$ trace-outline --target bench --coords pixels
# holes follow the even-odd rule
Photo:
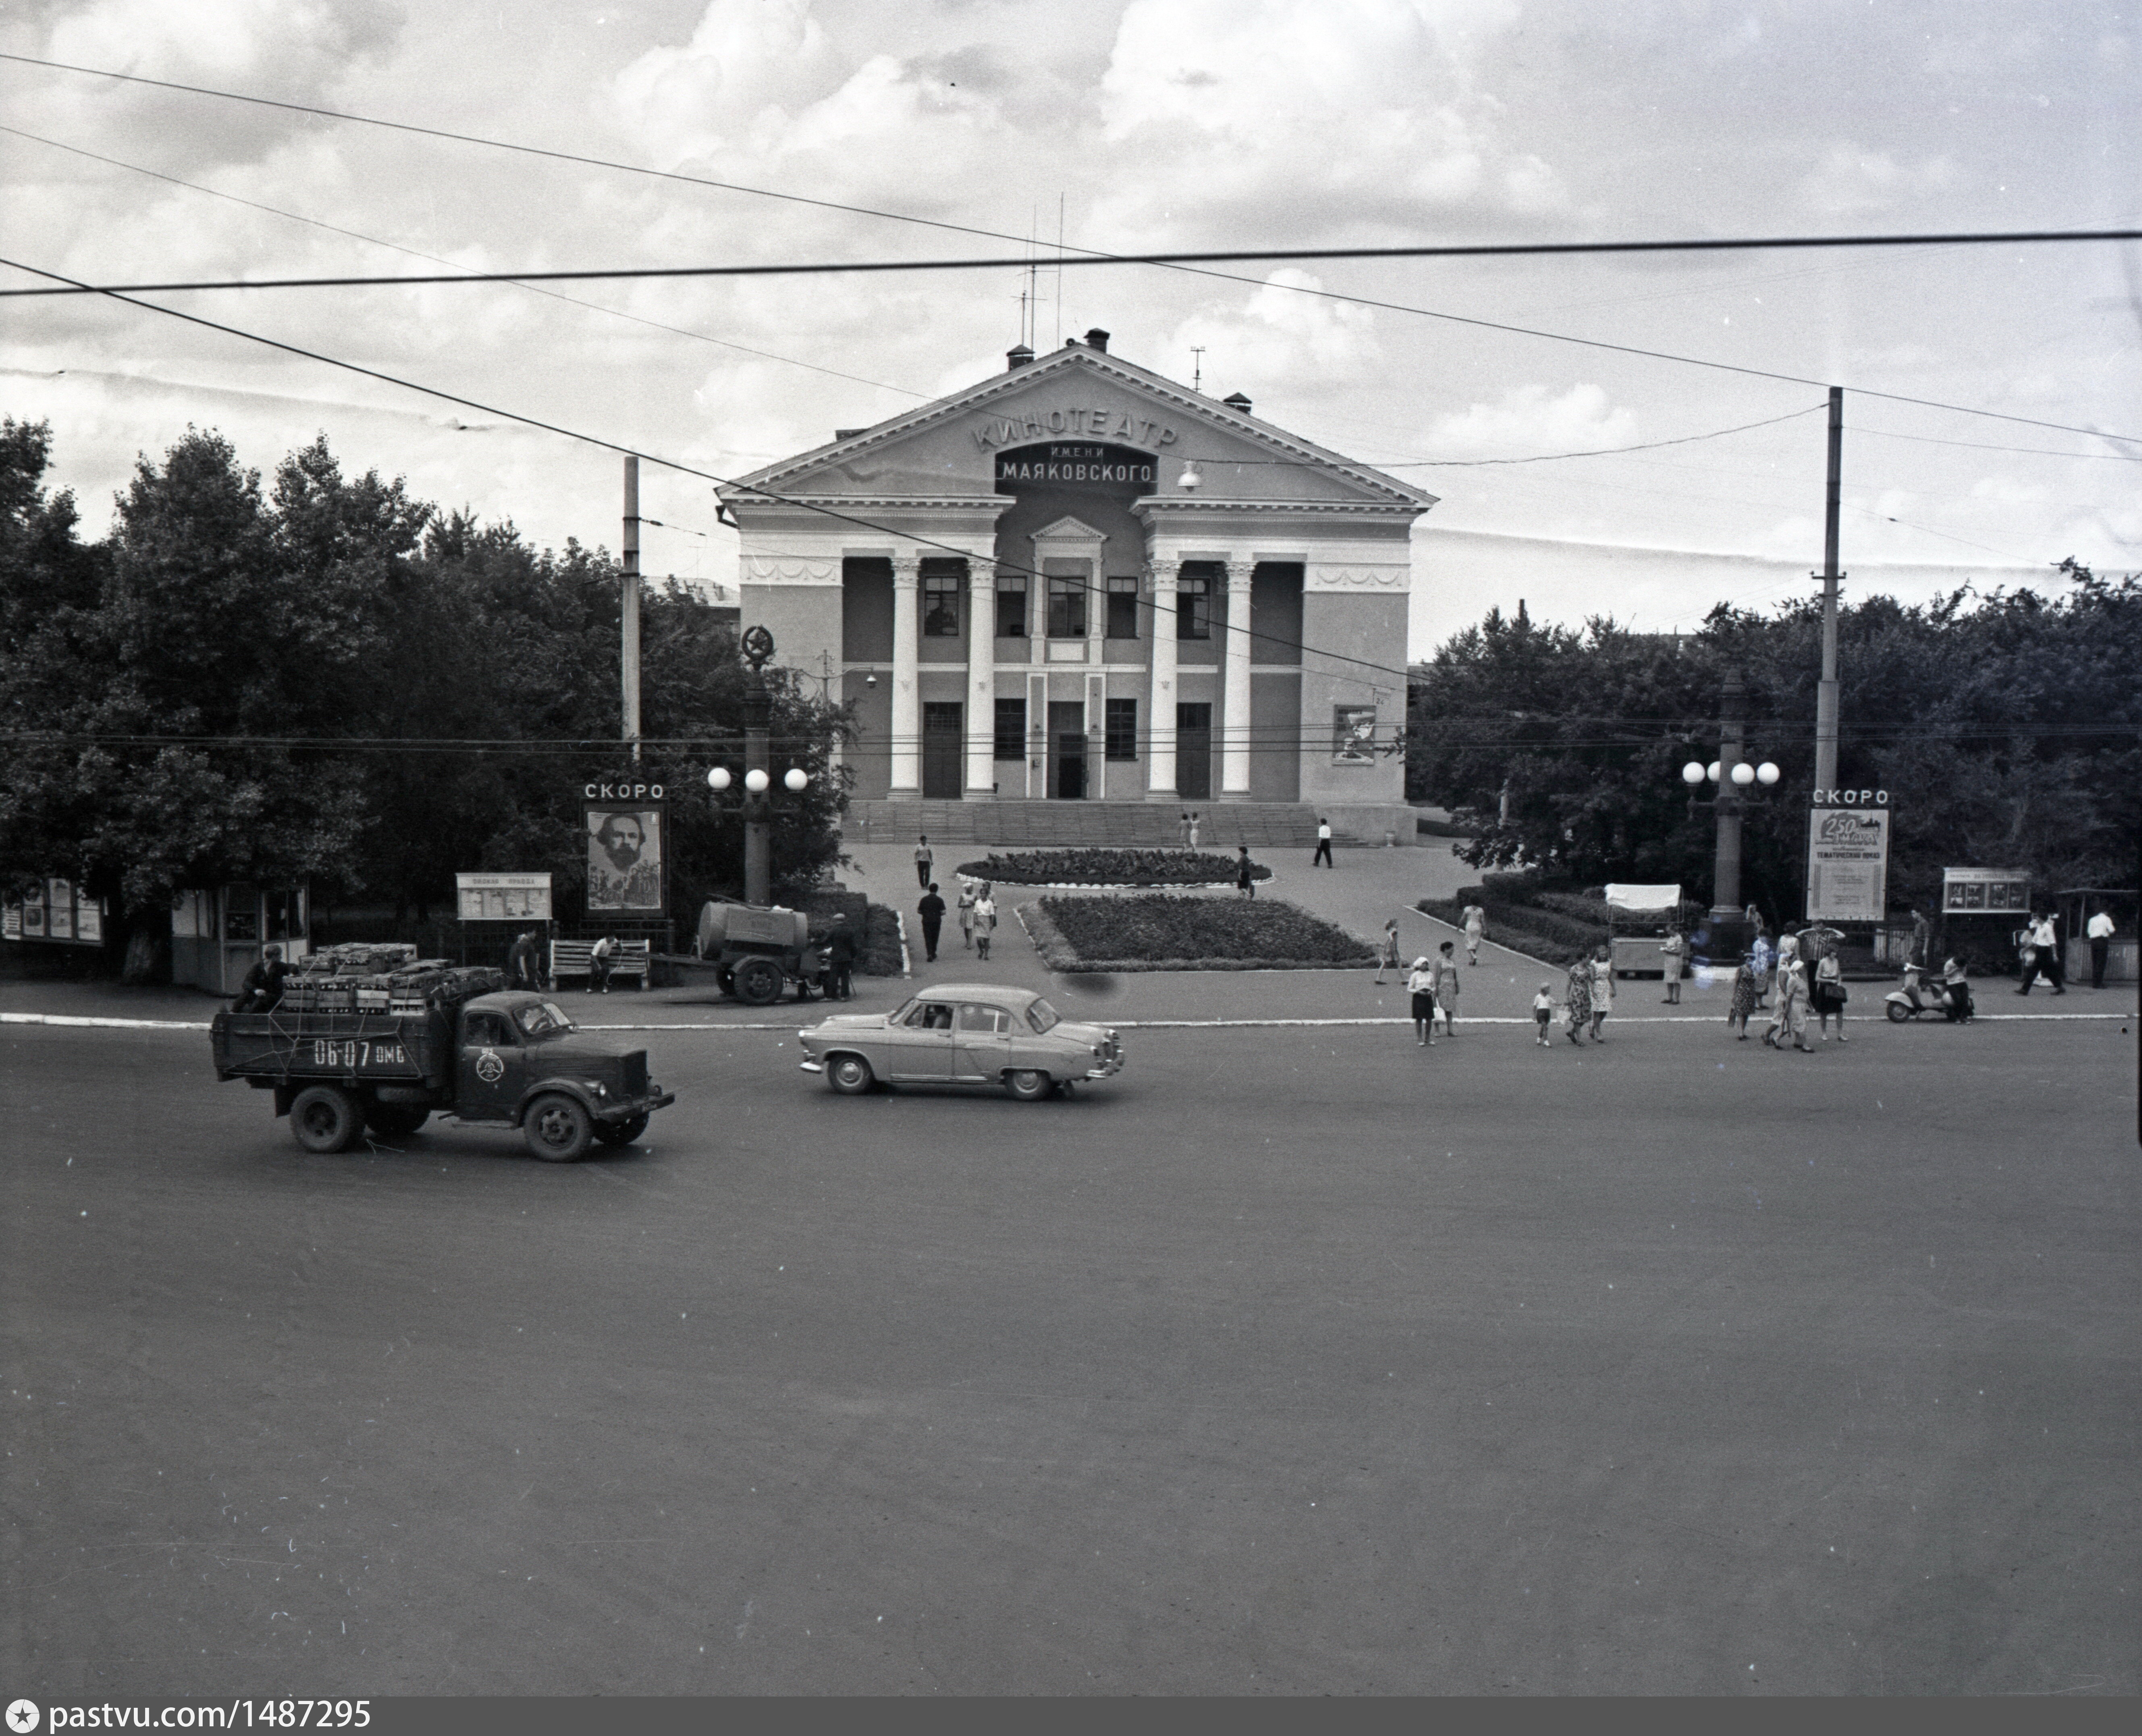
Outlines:
[[[550,974],[554,984],[568,977],[592,978],[591,957],[594,941],[560,939],[550,942]],[[611,962],[611,980],[634,977],[642,990],[649,986],[652,957],[651,941],[617,941]]]

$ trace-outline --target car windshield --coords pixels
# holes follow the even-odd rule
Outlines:
[[[544,1002],[524,1006],[516,1011],[515,1017],[522,1032],[531,1040],[570,1032],[575,1029],[571,1021],[555,1003]]]
[[[1028,1008],[1025,1016],[1028,1022],[1036,1032],[1044,1033],[1060,1021],[1060,1016],[1054,1007],[1044,999],[1038,997]]]

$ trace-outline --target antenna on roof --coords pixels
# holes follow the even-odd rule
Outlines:
[[[1193,392],[1202,390],[1202,357],[1205,350],[1205,346],[1191,346],[1194,359]]]

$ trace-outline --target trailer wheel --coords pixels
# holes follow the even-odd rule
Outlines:
[[[620,1147],[630,1145],[644,1134],[649,1122],[649,1116],[643,1112],[621,1122],[597,1125],[594,1137],[606,1146]]]
[[[373,1104],[367,1106],[363,1115],[364,1124],[374,1134],[382,1138],[392,1139],[405,1138],[413,1135],[425,1125],[431,1112],[428,1109],[412,1105]]]
[[[750,958],[741,962],[735,969],[735,991],[738,998],[749,1006],[771,1006],[779,1000],[784,982],[781,968],[769,958]]]
[[[561,1163],[578,1160],[585,1154],[594,1136],[594,1124],[586,1110],[576,1100],[561,1094],[549,1094],[537,1099],[527,1110],[523,1124],[524,1140],[531,1155],[544,1160]]]
[[[363,1122],[358,1105],[348,1092],[333,1086],[313,1086],[304,1090],[293,1100],[289,1115],[292,1132],[302,1149],[316,1155],[343,1152],[355,1141]]]

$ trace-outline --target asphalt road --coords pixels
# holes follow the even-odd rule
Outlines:
[[[918,1092],[842,1100],[799,1072],[781,1032],[679,1032],[653,1038],[656,1076],[683,1094],[639,1150],[560,1169],[529,1161],[510,1135],[450,1128],[360,1155],[304,1159],[258,1094],[213,1081],[205,1035],[9,1027],[0,1031],[6,1170],[4,1686],[44,1700],[231,1693],[1228,1692],[2127,1693],[2138,1679],[2138,1204],[2131,1029],[2117,1023],[1888,1028],[1858,1023],[1850,1050],[1779,1056],[1706,1027],[1624,1025],[1592,1052],[1483,1027],[1424,1054],[1400,1028],[1137,1031],[1121,1080],[1044,1105]]]

